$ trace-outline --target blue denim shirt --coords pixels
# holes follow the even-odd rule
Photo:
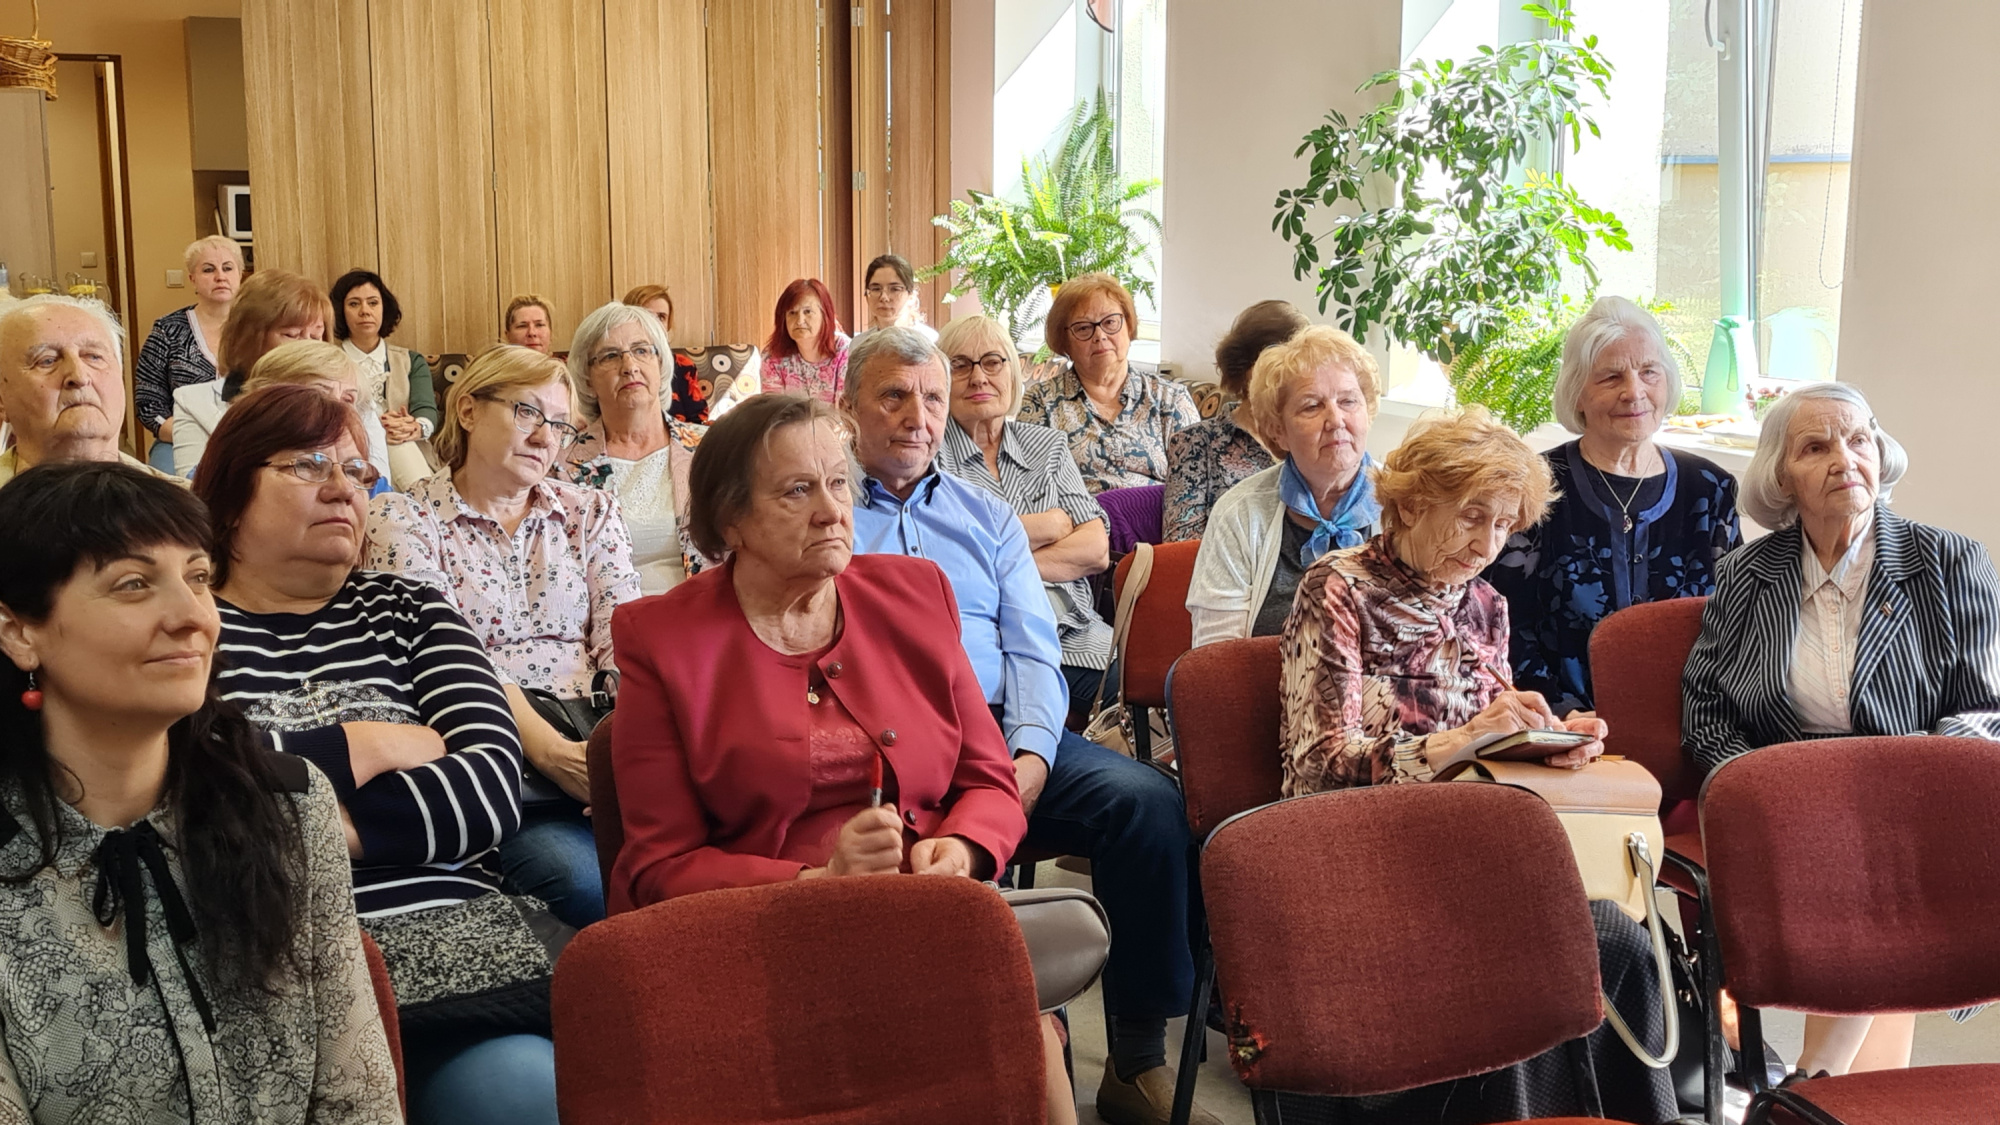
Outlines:
[[[856,553],[895,553],[930,559],[944,570],[958,603],[964,647],[988,701],[1001,708],[1003,734],[1011,751],[1031,751],[1053,766],[1068,707],[1067,684],[1060,671],[1061,654],[1054,617],[1022,526],[1008,506],[973,486],[933,468],[904,502],[872,479],[867,479],[854,511]]]

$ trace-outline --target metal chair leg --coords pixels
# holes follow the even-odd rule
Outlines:
[[[1197,1075],[1207,1030],[1207,1017],[1215,973],[1212,950],[1204,939],[1197,954],[1195,980],[1188,1016],[1170,1121],[1170,1125],[1187,1125],[1190,1119]]]
[[[1133,727],[1134,757],[1143,763],[1151,760],[1151,745],[1152,741],[1151,718],[1148,707],[1134,705],[1129,708]]]

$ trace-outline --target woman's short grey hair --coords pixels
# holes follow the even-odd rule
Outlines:
[[[74,297],[63,294],[39,294],[19,301],[0,302],[0,338],[4,338],[9,328],[17,319],[25,321],[33,318],[37,310],[54,307],[76,308],[88,313],[98,321],[111,341],[114,352],[122,365],[125,355],[125,330],[114,312],[104,303],[95,299]]]
[[[1778,529],[1788,526],[1799,518],[1796,500],[1788,495],[1782,478],[1792,419],[1805,401],[1838,401],[1854,406],[1867,416],[1878,449],[1878,498],[1887,501],[1894,486],[1907,472],[1908,460],[1904,448],[1880,427],[1864,395],[1852,385],[1833,382],[1807,383],[1781,397],[1762,420],[1758,444],[1743,478],[1738,506],[1764,528]]]
[[[1678,404],[1683,390],[1683,374],[1654,316],[1636,303],[1621,296],[1599,297],[1571,327],[1565,337],[1558,377],[1553,390],[1554,413],[1561,424],[1572,433],[1584,433],[1584,420],[1580,407],[1583,390],[1602,350],[1637,332],[1651,343],[1667,372],[1669,383],[1666,412],[1671,414]]]
[[[582,319],[573,336],[567,359],[569,377],[584,419],[595,422],[599,416],[599,401],[589,381],[590,355],[613,329],[628,323],[635,323],[644,327],[648,340],[659,354],[661,366],[661,395],[670,395],[673,361],[668,336],[657,315],[641,307],[612,302],[599,307]]]
[[[847,354],[846,372],[840,398],[842,405],[851,409],[858,400],[860,376],[870,362],[879,356],[888,356],[902,365],[915,366],[936,362],[949,380],[950,370],[949,358],[922,332],[914,328],[897,326],[870,330],[854,337]]]
[[[961,348],[975,360],[987,350],[1006,356],[1006,370],[1012,386],[1008,412],[1010,417],[1018,412],[1024,396],[1025,384],[1020,367],[1017,349],[997,321],[980,314],[951,319],[939,332],[937,348],[947,356],[947,373],[951,372],[950,359],[953,352]]]

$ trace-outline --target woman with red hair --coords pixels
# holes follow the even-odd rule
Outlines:
[[[849,336],[840,329],[828,290],[818,278],[796,279],[784,289],[776,304],[773,331],[765,346],[760,388],[765,392],[802,394],[834,405],[844,382]]]

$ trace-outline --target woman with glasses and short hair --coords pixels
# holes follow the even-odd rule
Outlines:
[[[584,425],[578,438],[558,460],[556,471],[561,478],[586,487],[606,490],[616,495],[631,541],[632,558],[644,596],[662,593],[715,561],[702,555],[684,533],[688,509],[688,473],[694,451],[707,429],[672,417],[664,398],[668,342],[659,318],[644,308],[612,302],[587,315],[577,329],[568,356],[568,373]]]
[[[562,921],[579,928],[605,916],[602,886],[588,816],[587,731],[567,721],[561,731],[537,711],[528,691],[559,700],[589,700],[600,685],[599,672],[615,672],[610,633],[611,610],[640,596],[629,538],[614,495],[551,478],[548,470],[580,434],[571,419],[571,392],[562,363],[525,347],[503,346],[484,353],[449,388],[436,444],[446,468],[407,493],[385,493],[373,502],[363,566],[419,580],[439,589],[465,617],[499,671],[529,764],[557,788],[525,807],[522,832],[502,845],[499,860],[511,891],[541,898]]]
[[[864,273],[868,317],[868,330],[890,327],[910,327],[924,335],[935,344],[940,334],[924,322],[913,270],[909,262],[897,254],[884,254],[872,260]]]
[[[1167,446],[1171,436],[1201,420],[1189,389],[1172,379],[1133,370],[1127,360],[1138,318],[1131,294],[1111,274],[1099,272],[1076,277],[1061,285],[1044,325],[1048,349],[1070,361],[1070,370],[1027,388],[1018,419],[1050,427],[1065,435],[1074,458],[1090,491],[1165,483],[1168,476]]]

